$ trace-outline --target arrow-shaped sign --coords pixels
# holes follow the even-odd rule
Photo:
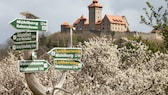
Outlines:
[[[17,18],[15,19],[11,22],[10,23],[14,28],[22,30],[30,30],[41,31],[46,32],[47,30],[47,21],[45,20],[29,19],[21,19]]]
[[[78,70],[82,68],[83,64],[80,60],[76,60],[64,59],[55,59],[54,61],[55,67],[53,67],[57,70]]]
[[[15,51],[16,50],[37,50],[38,48],[38,42],[31,42],[27,43],[14,43],[14,45],[10,48]]]
[[[51,65],[45,60],[19,60],[19,65],[20,69],[19,67],[20,72],[31,73],[32,72],[36,72],[45,71],[49,69]]]
[[[55,48],[51,49],[48,53],[49,54],[54,58],[63,59],[81,59],[82,53],[82,48]]]
[[[37,41],[38,39],[38,33],[36,32],[18,32],[14,34],[13,34],[11,38],[14,42],[22,42],[33,41]]]

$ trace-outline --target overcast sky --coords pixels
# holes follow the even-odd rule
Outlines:
[[[34,14],[44,20],[48,20],[48,31],[49,33],[53,33],[59,31],[60,31],[60,25],[64,22],[69,22],[69,24],[73,24],[77,18],[79,18],[82,14],[86,17],[88,18],[88,8],[87,6],[92,3],[92,0],[1,0],[0,3],[0,12],[1,10],[0,17],[0,44],[4,43],[16,32],[21,32],[21,30],[17,30],[15,29],[10,25],[9,24],[13,19],[18,18],[26,18],[18,13],[25,11],[28,11]],[[164,4],[164,0],[99,0],[99,3],[103,5],[103,18],[105,14],[118,15],[122,16],[126,16],[131,31],[147,32],[151,32],[151,28],[139,23],[140,21],[140,15],[144,14],[143,8],[146,7],[146,6],[145,2],[149,1],[152,5],[157,6],[163,5]]]

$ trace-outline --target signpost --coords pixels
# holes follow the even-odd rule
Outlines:
[[[28,43],[14,43],[14,44],[11,49],[14,50],[37,50],[38,48],[38,43],[36,42],[30,42]]]
[[[49,54],[54,58],[65,59],[80,59],[82,55],[82,48],[55,48],[51,49],[48,53]]]
[[[27,32],[18,32],[12,35],[11,39],[14,41],[14,45],[12,46],[12,50],[37,50],[38,48],[38,32],[29,32],[32,31],[39,31],[46,32],[47,30],[47,22],[46,20],[28,19],[23,19],[17,18],[10,22],[10,23],[14,28],[22,30],[30,30]]]
[[[12,46],[12,50],[26,50],[28,51],[24,52],[24,59],[27,59],[25,60],[19,60],[19,71],[25,73],[25,76],[27,83],[34,94],[39,95],[43,95],[50,94],[55,90],[53,89],[49,90],[44,87],[40,84],[39,83],[37,79],[35,78],[34,73],[37,72],[45,71],[49,69],[51,65],[45,60],[32,60],[34,58],[30,58],[33,56],[35,59],[37,58],[36,54],[34,54],[32,50],[37,50],[38,48],[38,37],[37,32],[29,32],[32,31],[39,31],[46,32],[47,30],[47,21],[43,20],[35,20],[39,17],[37,17],[30,13],[26,12],[22,14],[27,17],[25,18],[27,19],[18,19],[20,18],[15,19],[9,23],[15,28],[21,30],[28,30],[30,31],[20,32],[16,33],[12,35],[11,39],[14,41],[14,45]],[[83,63],[80,62],[82,50],[81,48],[53,48],[52,50],[48,52],[54,59],[54,63],[55,69],[66,70],[78,70],[82,68]],[[61,88],[63,84],[66,79],[66,71],[63,71],[63,73],[60,82],[54,87],[58,88]],[[70,47],[72,47],[72,30],[71,33],[71,42]],[[33,19],[28,19],[30,18],[35,18]],[[29,55],[32,54],[32,56]]]
[[[82,48],[56,48],[58,47],[51,49],[48,53],[54,60],[54,68],[57,70],[77,70],[81,69],[83,64],[80,60],[82,56]]]
[[[35,72],[45,71],[48,70],[51,65],[45,60],[19,60],[19,65],[20,69],[19,67],[20,72],[28,73]]]
[[[25,42],[30,41],[32,42],[33,41],[37,41],[38,39],[38,33],[36,32],[16,32],[18,33],[14,33],[11,38],[14,42],[23,42],[21,43]]]
[[[15,19],[9,23],[15,28],[21,30],[27,30],[24,32],[20,32],[13,34],[11,38],[14,42],[14,45],[12,46],[12,50],[28,50],[23,52],[24,55],[23,58],[21,57],[22,60],[18,61],[19,63],[19,71],[25,73],[25,78],[29,87],[33,93],[33,94],[38,95],[42,95],[51,94],[53,90],[47,90],[49,89],[40,84],[40,82],[36,78],[34,73],[36,72],[45,71],[49,69],[50,65],[47,61],[43,60],[31,60],[34,59],[31,57],[33,56],[35,59],[37,58],[36,54],[33,54],[33,50],[39,49],[38,48],[38,32],[29,32],[32,31],[39,31],[46,32],[47,30],[47,21],[43,20],[35,20],[39,18],[31,13],[27,12],[25,12],[20,13],[26,17],[26,19]],[[32,54],[32,56],[30,55]],[[26,60],[23,60],[24,59]]]
[[[32,30],[46,32],[47,30],[47,21],[43,20],[31,19],[23,19],[17,18],[15,19],[11,22],[10,23],[14,28],[22,30]]]

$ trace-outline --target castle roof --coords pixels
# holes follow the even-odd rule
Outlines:
[[[98,0],[94,0],[91,2],[93,3],[88,6],[89,7],[98,7],[102,8],[102,5],[98,3]]]
[[[111,15],[107,15],[106,13],[105,17],[106,16],[108,20],[112,23],[119,24],[127,24],[127,22],[125,18],[125,16],[121,16]],[[74,25],[78,24],[82,21],[84,21],[84,25],[88,25],[89,23],[89,19],[86,18],[82,15],[81,17],[77,19],[74,23]],[[96,25],[101,24],[102,20],[99,20],[94,24],[98,24]]]
[[[159,33],[163,31],[161,30],[153,29],[151,32],[152,33]]]
[[[60,25],[67,26],[70,24],[68,22],[64,22],[64,23]]]
[[[96,23],[97,25],[101,24],[102,20],[98,20]]]
[[[89,20],[85,17],[82,15],[81,17],[77,19],[74,23],[75,24],[73,25],[78,24],[82,21],[84,21],[84,25],[88,25],[89,24]]]
[[[63,26],[66,28],[73,28],[73,25],[69,25],[69,23],[68,22],[64,22],[64,23],[60,25]]]
[[[106,15],[106,16],[111,23],[120,24],[127,24],[127,23],[124,16],[118,16],[110,15]]]

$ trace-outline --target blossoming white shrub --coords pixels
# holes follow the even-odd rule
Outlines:
[[[84,64],[84,66],[81,71],[74,72],[70,72],[73,74],[70,74],[67,80],[67,84],[64,86],[68,89],[72,88],[71,89],[71,91],[76,95],[106,95],[111,93],[111,95],[113,91],[110,86],[111,85],[111,81],[113,81],[113,77],[115,76],[117,71],[119,72],[119,70],[117,67],[119,62],[118,58],[119,59],[117,47],[114,45],[111,39],[101,38],[93,38],[88,42],[84,42],[84,45],[80,45],[83,49],[82,57],[83,55],[82,61]],[[70,77],[74,77],[75,78],[70,78]]]
[[[96,37],[98,38],[93,38],[79,46],[83,49],[82,57],[82,61],[84,66],[81,70],[77,71],[68,71],[66,81],[63,88],[68,90],[75,95],[168,95],[168,54],[159,53],[159,52],[153,54],[149,50],[148,52],[148,47],[143,44],[144,43],[139,43],[132,41],[127,40],[123,43],[123,47],[119,48],[114,44],[112,39],[105,38],[100,38]],[[30,91],[27,86],[24,78],[24,74],[20,73],[18,70],[18,66],[17,59],[10,52],[10,56],[4,59],[0,64],[0,93],[5,93],[13,95],[12,93],[16,93],[18,95],[24,91],[30,93]],[[37,75],[43,85],[48,86],[52,86],[58,82],[60,77],[61,71],[57,71],[52,68],[47,72],[39,73]],[[56,95],[70,95],[62,91],[56,93]]]
[[[168,59],[167,54],[155,53],[156,54],[149,53],[151,52],[146,49],[149,48],[142,43],[139,43],[131,41],[127,41],[124,46],[125,47],[119,48],[118,48],[114,45],[112,40],[111,39],[103,38],[94,38],[89,41],[90,42],[85,42],[84,45],[80,45],[83,49],[83,56],[82,60],[85,66],[84,67],[81,71],[77,72],[71,72],[67,80],[67,82],[65,86],[67,89],[71,89],[72,92],[76,95],[167,95],[168,93]],[[126,45],[130,44],[130,47]],[[74,78],[71,77],[73,76]]]
[[[117,92],[125,92],[126,90],[126,94],[130,94],[147,95],[167,95],[168,93],[168,73],[165,72],[168,72],[168,60],[167,54],[163,54],[158,52],[154,54],[152,54],[149,50],[148,52],[148,47],[146,47],[143,43],[139,43],[131,41],[129,42],[132,44],[132,48],[128,48],[124,47],[119,49],[120,53],[120,66],[119,64],[120,69],[122,72],[123,78],[121,75],[117,75],[122,79],[121,83],[125,82],[124,83],[124,85],[122,85],[118,86],[124,88]]]
[[[0,95],[21,95],[21,93],[24,93],[22,92],[28,89],[27,85],[25,81],[24,74],[20,73],[18,67],[17,58],[10,52],[9,51],[9,56],[8,56],[0,62],[0,88],[1,86],[0,91]]]

